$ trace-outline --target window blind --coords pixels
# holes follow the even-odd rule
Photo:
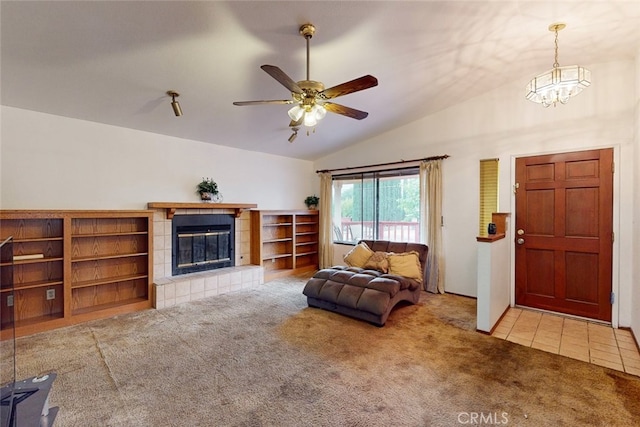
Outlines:
[[[498,172],[499,158],[481,160],[480,162],[479,217],[479,236],[486,236],[488,233],[487,228],[492,219],[492,213],[498,212]]]

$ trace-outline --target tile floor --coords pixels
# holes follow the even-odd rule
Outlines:
[[[552,314],[518,308],[510,308],[496,327],[492,336],[519,344],[625,372],[634,375],[640,376],[640,353],[629,330],[615,329],[608,326],[583,320],[568,318]]]

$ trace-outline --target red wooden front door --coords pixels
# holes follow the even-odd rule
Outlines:
[[[516,215],[515,258],[516,304],[611,322],[612,258],[613,230],[612,226],[613,206],[613,149],[604,149],[529,157],[516,159]]]

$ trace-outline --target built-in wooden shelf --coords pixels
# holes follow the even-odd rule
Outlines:
[[[264,267],[265,281],[269,281],[278,277],[312,271],[318,269],[318,256],[319,216],[317,210],[269,210],[263,211],[251,210],[251,237],[252,241],[251,250],[251,263]]]
[[[477,236],[476,239],[479,242],[483,242],[490,243],[499,240],[503,239],[506,237],[504,233],[500,233],[502,234],[489,235],[485,236]]]
[[[0,241],[13,236],[13,257],[21,255],[42,255],[42,258],[17,260],[8,256],[0,262],[0,273],[2,284],[0,291],[0,339],[5,339],[119,314],[151,308],[153,261],[152,257],[153,239],[153,210],[0,210]],[[4,310],[13,304],[13,310]]]
[[[476,240],[479,242],[483,242],[490,243],[495,241],[500,240],[506,237],[507,220],[511,213],[492,213],[492,222],[496,224],[496,234],[490,235],[485,235],[477,236]]]
[[[201,203],[185,202],[148,202],[146,206],[150,209],[166,209],[166,219],[172,219],[177,209],[233,209],[235,212],[235,217],[237,218],[241,215],[243,211],[254,208],[257,208],[257,204],[222,203],[200,202]]]

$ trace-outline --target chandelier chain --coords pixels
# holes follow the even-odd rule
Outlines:
[[[558,29],[556,25],[555,32],[555,43],[554,41],[555,47],[555,54],[554,59],[555,61],[553,65],[553,68],[557,68],[559,67],[558,56]]]

